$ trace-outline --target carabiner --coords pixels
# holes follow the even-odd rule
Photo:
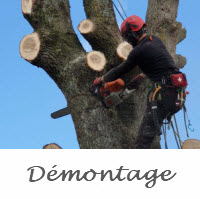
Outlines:
[[[189,122],[188,129],[192,132],[194,132],[194,129],[190,127],[192,127],[192,126]]]

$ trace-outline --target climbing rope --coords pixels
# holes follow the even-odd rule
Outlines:
[[[176,116],[174,114],[173,118],[174,116],[174,120],[176,128],[176,133],[179,140],[179,143],[181,147],[183,143],[180,137],[180,135],[177,123]]]
[[[188,128],[191,132],[194,132],[194,129],[191,128],[192,126],[189,119],[187,112],[187,110],[185,106],[183,106],[184,117],[184,121],[187,135],[188,138],[189,136]],[[188,127],[187,125],[186,118],[188,121]]]
[[[125,13],[125,11],[120,1],[121,0],[118,0],[118,2],[123,12],[127,19],[126,11]]]
[[[121,13],[114,2],[115,1],[112,1],[115,8],[121,17],[123,21],[125,20]]]
[[[173,130],[173,132],[175,139],[178,149],[180,149],[181,148],[178,141],[176,132],[172,121],[170,122],[172,123],[170,123]]]
[[[117,7],[115,3],[113,2],[115,1],[112,1],[115,8],[122,19],[124,21],[125,20],[122,14],[118,8]],[[123,7],[121,2],[119,1],[121,0],[118,0],[118,2],[123,12],[123,13],[127,19],[127,15]]]
[[[164,138],[165,144],[165,149],[168,149],[167,138],[167,127],[166,118],[165,120],[165,124],[164,122],[162,126]]]

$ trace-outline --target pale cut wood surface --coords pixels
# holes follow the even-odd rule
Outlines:
[[[35,32],[35,33],[30,34],[25,36],[21,41],[20,46],[20,51],[21,57],[29,61],[30,61],[34,60],[37,56],[40,50],[40,41],[38,33]]]
[[[88,20],[84,20],[79,24],[78,29],[81,34],[87,34],[95,31],[96,27],[95,29],[95,24],[90,20],[86,19]]]
[[[189,139],[185,141],[182,146],[182,149],[200,149],[200,141],[196,139]]]
[[[106,64],[106,59],[103,53],[97,51],[93,51],[89,53],[88,52],[87,59],[87,63],[90,68],[95,71],[99,71],[99,72],[103,70]]]

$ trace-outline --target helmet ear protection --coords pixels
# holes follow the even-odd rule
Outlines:
[[[125,25],[127,30],[124,38],[126,41],[130,43],[134,46],[138,45],[137,44],[138,39],[139,41],[139,36],[136,32],[132,31],[130,25],[134,26],[138,26],[137,25],[133,25],[127,22]]]
[[[145,32],[146,34],[146,25],[142,25],[144,26],[138,31],[133,31],[131,28],[132,25],[134,29],[135,28],[139,27],[135,24],[131,24],[127,22],[126,21],[125,27],[126,25],[126,30],[124,35],[123,36],[123,37],[126,41],[130,43],[134,46],[136,46],[139,39]]]

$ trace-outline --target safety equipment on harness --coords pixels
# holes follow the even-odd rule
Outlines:
[[[131,95],[136,89],[133,88],[130,90],[126,87],[124,81],[120,78],[116,80],[115,81],[106,83],[102,85],[91,85],[89,89],[91,93],[95,96],[101,101],[105,108],[109,108],[114,107],[122,102],[131,96]]]
[[[155,100],[158,93],[161,89],[163,87],[159,86],[158,87],[153,94],[151,104],[151,110],[154,123],[154,124],[156,128],[159,133],[159,135],[161,135],[160,128],[160,126],[157,114],[158,109],[157,104],[157,100]]]
[[[155,127],[159,133],[161,128],[158,118],[158,113],[157,115],[158,110],[157,103],[158,100],[162,100],[161,94],[162,90],[168,87],[173,88],[175,88],[177,92],[177,100],[175,101],[175,105],[181,109],[182,109],[185,103],[185,97],[187,93],[185,92],[185,88],[186,88],[188,84],[187,81],[185,74],[176,71],[176,74],[171,74],[167,77],[163,77],[161,82],[155,84],[153,91],[150,91],[152,94],[153,92],[152,97],[150,100],[150,104],[152,116],[154,123]],[[168,122],[170,123],[173,113],[170,114],[172,115],[168,115],[167,118]],[[148,99],[150,94],[150,92],[148,95]]]
[[[189,136],[188,128],[191,132],[194,132],[194,129],[191,129],[192,125],[191,124],[187,113],[187,109],[186,109],[185,105],[183,106],[184,120],[185,125],[187,136],[188,138]],[[188,120],[188,127],[187,125],[187,121],[185,120]]]
[[[121,34],[124,39],[128,42],[132,44],[134,46],[136,46],[142,34],[146,33],[146,25],[144,21],[139,17],[135,15],[133,15],[124,20],[124,21],[121,26]]]
[[[185,91],[188,84],[185,74],[178,71],[174,71],[175,74],[170,74],[167,76],[163,77],[161,82],[159,83],[155,83],[153,90],[150,90],[150,91],[147,98],[151,100],[147,102],[151,105],[152,119],[153,117],[154,124],[157,130],[160,130],[160,124],[158,120],[157,109],[157,101],[159,101],[159,94],[161,94],[163,89],[168,88],[173,88],[176,90],[177,94],[177,100],[175,101],[175,105],[184,111],[184,115],[185,125],[188,138],[189,136],[188,129],[192,130],[190,122],[188,118],[188,127],[186,121],[187,114],[185,106],[185,103],[186,95],[190,93]],[[170,113],[166,118],[162,128],[164,136],[165,142],[165,148],[168,148],[167,143],[167,137],[166,133],[167,129],[167,125],[172,128],[177,146],[180,149],[183,143],[180,136],[177,123],[176,121],[175,112],[174,113]],[[172,114],[174,119],[174,125],[172,119],[172,118]],[[165,121],[169,120],[168,121],[168,122]]]
[[[187,76],[183,73],[178,73],[180,74],[172,74],[170,75],[172,84],[173,84],[173,86],[180,88],[186,88],[188,84],[186,77]]]

